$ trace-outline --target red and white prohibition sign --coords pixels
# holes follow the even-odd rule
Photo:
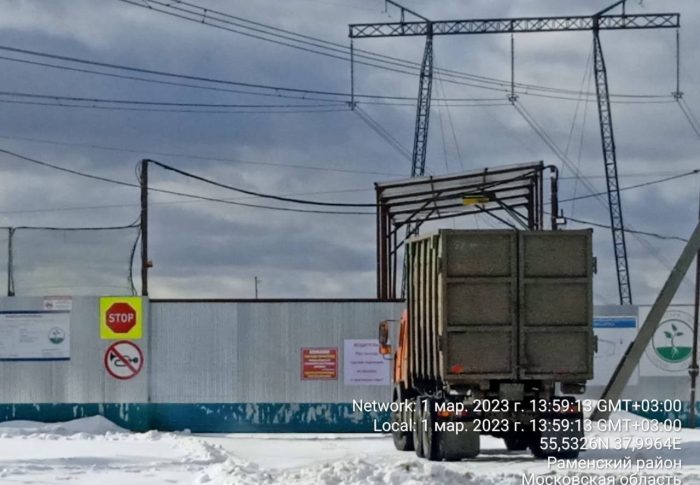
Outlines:
[[[105,368],[112,377],[122,380],[127,380],[136,376],[142,370],[144,363],[144,357],[140,348],[132,342],[123,340],[114,343],[109,346],[105,352],[104,361]]]

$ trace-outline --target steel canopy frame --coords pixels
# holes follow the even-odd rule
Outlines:
[[[490,168],[453,175],[418,177],[399,181],[375,183],[377,199],[377,298],[397,298],[397,254],[405,240],[399,240],[398,233],[404,228],[411,228],[409,235],[428,221],[485,213],[508,225],[532,229],[544,229],[544,186],[546,169],[551,173],[551,228],[556,230],[557,198],[557,170],[555,166],[545,166],[542,161],[530,163]]]

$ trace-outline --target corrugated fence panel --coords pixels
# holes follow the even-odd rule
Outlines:
[[[99,299],[95,297],[73,297],[70,318],[70,361],[0,361],[0,420],[21,419],[60,421],[86,416],[101,414],[123,426],[136,430],[156,429],[169,430],[189,429],[202,432],[367,432],[373,430],[374,421],[388,419],[388,413],[363,413],[352,410],[352,400],[390,400],[390,386],[345,386],[344,342],[348,339],[377,339],[377,322],[387,319],[398,320],[404,305],[400,303],[343,301],[333,302],[157,302],[145,306],[146,321],[143,338],[135,341],[145,352],[145,368],[134,378],[123,382],[108,376],[104,369],[104,352],[113,341],[99,339]],[[338,374],[335,380],[319,381],[301,380],[301,349],[306,347],[336,347],[338,351]],[[630,399],[657,397],[683,399],[687,377],[643,377],[628,392]],[[44,301],[41,297],[0,298],[0,311],[24,312],[42,310]],[[618,315],[617,309],[598,309],[598,315]],[[687,409],[679,416],[685,420]]]
[[[290,335],[290,322],[299,317],[287,313],[294,310],[283,303],[261,304],[239,304],[238,312],[239,320],[239,354],[240,370],[237,376],[238,401],[247,402],[290,402],[287,398],[289,391],[286,378],[288,373],[299,367],[290,361],[290,347],[295,344]],[[318,330],[309,328],[309,334]],[[314,397],[309,396],[309,401],[315,401]]]
[[[155,402],[189,403],[200,402],[274,402],[297,403],[350,402],[354,399],[388,399],[389,386],[345,386],[343,382],[343,344],[345,339],[376,339],[378,321],[398,318],[403,306],[396,303],[314,302],[250,303],[182,303],[158,302],[151,304],[153,353],[151,400]],[[337,347],[339,373],[337,380],[315,381],[301,380],[301,349],[311,347]]]
[[[363,413],[352,410],[353,399],[387,401],[390,397],[390,386],[345,386],[343,348],[346,339],[376,339],[378,322],[385,319],[398,319],[404,305],[397,303],[369,302],[157,302],[144,305],[144,336],[134,341],[145,353],[144,369],[133,379],[119,380],[108,375],[104,367],[105,351],[114,340],[101,340],[99,333],[99,297],[73,297],[70,318],[70,361],[0,361],[0,421],[12,419],[59,421],[97,414],[101,414],[123,426],[136,430],[155,428],[166,430],[189,428],[195,431],[217,432],[248,431],[368,432],[373,429],[373,421],[387,419],[386,413]],[[301,350],[308,347],[337,347],[337,378],[332,380],[303,380],[301,374]],[[44,298],[39,297],[0,298],[0,311],[35,311],[43,309]]]
[[[226,402],[238,399],[236,390],[239,370],[238,365],[238,342],[237,303],[210,303],[153,303],[151,307],[152,331],[152,347],[151,400],[157,402]]]

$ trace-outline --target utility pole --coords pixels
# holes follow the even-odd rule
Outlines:
[[[676,13],[630,14],[625,11],[625,0],[619,0],[607,8],[591,16],[527,17],[431,21],[389,0],[385,1],[402,9],[400,22],[357,24],[349,25],[349,35],[351,39],[364,38],[417,36],[426,36],[426,47],[421,66],[413,151],[412,176],[420,176],[424,173],[427,142],[430,101],[430,88],[432,81],[432,40],[434,36],[445,35],[507,34],[541,32],[592,31],[594,35],[596,84],[606,178],[612,231],[621,303],[631,303],[631,296],[625,239],[617,176],[617,164],[608,90],[607,74],[598,32],[605,30],[680,28],[680,15]],[[514,42],[511,37],[511,88],[507,97],[513,104],[516,100],[514,73]],[[416,17],[419,21],[406,21],[404,16],[405,11]],[[622,6],[622,14],[609,14],[611,9]]]
[[[689,428],[696,428],[696,392],[697,380],[699,372],[697,350],[698,352],[698,342],[700,295],[700,250],[696,257],[696,281],[694,309],[693,342],[693,346],[691,362],[689,367],[690,383],[690,395],[689,424]],[[700,219],[700,200],[699,202],[699,221]]]
[[[141,270],[142,296],[148,296],[148,270],[151,264],[148,258],[148,168],[149,160],[144,158],[141,162],[140,180],[141,202],[141,214],[140,218],[141,240]]]

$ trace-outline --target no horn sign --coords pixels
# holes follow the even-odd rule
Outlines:
[[[142,339],[143,331],[142,299],[139,297],[102,297],[100,300],[100,337],[103,339]]]
[[[105,352],[104,361],[105,368],[110,375],[116,379],[125,380],[135,377],[141,370],[144,364],[144,357],[140,348],[135,344],[129,341],[119,341],[110,345]]]

